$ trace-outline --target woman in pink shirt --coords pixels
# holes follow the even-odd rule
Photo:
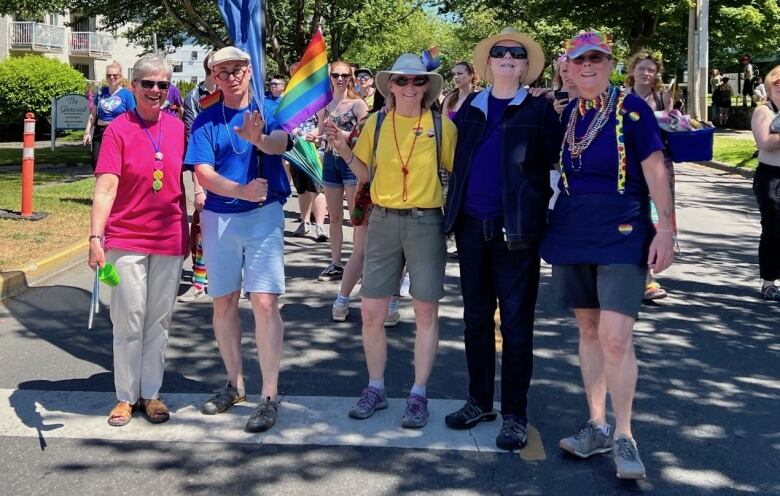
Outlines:
[[[124,426],[130,421],[134,410],[140,409],[151,423],[162,423],[169,419],[168,409],[159,398],[164,369],[164,359],[173,308],[178,287],[182,263],[187,250],[187,219],[181,175],[184,146],[184,125],[182,121],[161,111],[171,79],[171,71],[164,59],[151,55],[140,58],[134,65],[132,81],[137,107],[114,120],[106,129],[97,165],[89,241],[89,266],[94,269],[110,263],[116,267],[121,282],[111,291],[110,312],[113,328],[114,377],[118,402],[109,414],[108,423],[113,426]]]

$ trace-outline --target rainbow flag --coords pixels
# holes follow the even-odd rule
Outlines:
[[[319,28],[314,34],[306,49],[300,62],[300,67],[293,75],[281,100],[274,114],[276,119],[285,131],[290,132],[300,124],[304,122],[329,103],[332,98],[332,93],[329,79],[326,47],[322,33]]]

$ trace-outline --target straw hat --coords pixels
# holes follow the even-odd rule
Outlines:
[[[430,108],[433,102],[437,100],[441,92],[443,84],[443,80],[442,76],[435,72],[427,71],[425,66],[419,56],[409,53],[403,54],[398,57],[390,70],[376,72],[375,83],[379,92],[387,99],[391,93],[389,90],[389,81],[392,75],[399,75],[414,76],[423,75],[428,77],[429,81],[429,86],[424,103],[425,108]]]
[[[521,83],[528,84],[536,80],[542,72],[545,62],[543,50],[539,44],[529,36],[519,32],[515,28],[507,27],[502,30],[499,34],[484,39],[477,44],[474,53],[474,66],[478,73],[483,74],[484,79],[489,83],[493,83],[493,76],[491,71],[488,66],[488,61],[490,48],[501,41],[509,40],[514,41],[520,44],[526,49],[528,60],[528,69]]]

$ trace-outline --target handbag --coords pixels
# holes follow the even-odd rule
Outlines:
[[[373,178],[375,161],[381,125],[386,114],[382,111],[378,111],[377,116],[374,135],[373,148],[368,166],[369,180],[364,183],[359,183],[354,196],[353,207],[350,213],[350,219],[353,226],[360,226],[367,223],[372,209],[373,203],[370,195],[371,183]]]

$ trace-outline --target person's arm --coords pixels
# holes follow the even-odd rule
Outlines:
[[[88,264],[93,270],[104,265],[105,265],[105,255],[103,247],[103,239],[105,227],[115,199],[119,178],[117,175],[109,173],[101,173],[97,177],[93,194],[91,213],[91,222],[89,244],[89,253]]]
[[[673,109],[673,105],[671,95],[672,94],[668,91],[663,90],[661,94],[661,97],[664,108],[663,110],[667,111],[667,112],[672,110]]]
[[[200,183],[198,179],[197,175],[193,169],[192,173],[192,177],[194,193],[193,204],[194,202],[194,208],[199,211],[202,211],[207,195],[204,187]]]
[[[92,129],[96,122],[97,118],[97,105],[94,105],[90,114],[88,118],[82,141],[83,145],[87,145],[91,143],[92,139]]]
[[[353,111],[357,119],[358,124],[365,118],[368,113],[368,105],[364,100],[360,99],[353,106]]]
[[[325,130],[326,136],[328,141],[344,160],[360,182],[365,183],[369,182],[368,166],[358,158],[355,155],[353,150],[351,150],[347,142],[347,138],[341,130],[333,123],[330,121],[326,123]]]
[[[650,246],[647,263],[650,269],[656,274],[661,272],[670,266],[674,259],[674,236],[672,220],[674,212],[670,186],[670,182],[666,168],[664,164],[662,151],[657,150],[641,162],[643,173],[652,199],[657,209],[659,222],[656,233]]]
[[[775,116],[765,105],[759,107],[754,110],[751,121],[751,128],[758,150],[773,151],[780,149],[780,134],[776,134],[770,133],[770,125]]]
[[[194,168],[199,184],[204,187],[210,192],[215,193],[221,196],[240,199],[252,202],[262,202],[266,200],[268,189],[267,180],[263,178],[257,178],[243,185],[224,177],[217,173],[211,165],[207,164],[196,164]]]
[[[193,123],[198,112],[198,101],[191,91],[185,96],[183,107],[184,108],[183,119],[187,135],[190,133]],[[197,88],[195,88],[195,92],[197,92]]]

